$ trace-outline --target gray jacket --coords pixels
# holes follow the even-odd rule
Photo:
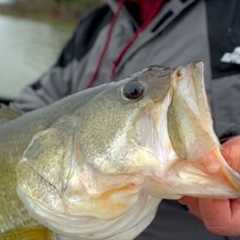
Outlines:
[[[17,100],[16,105],[26,111],[35,109],[51,103],[67,95],[91,86],[110,81],[116,81],[149,65],[156,64],[170,66],[183,65],[193,61],[202,60],[206,63],[206,84],[214,119],[215,129],[220,139],[225,139],[232,136],[240,134],[240,57],[234,49],[240,45],[240,0],[170,0],[161,11],[139,36],[116,66],[116,61],[119,54],[139,26],[128,8],[124,8],[119,11],[117,2],[110,0],[81,19],[75,32],[71,38],[54,66],[31,85],[27,86]],[[221,237],[210,234],[196,218],[187,212],[185,208],[174,201],[164,201],[161,205],[157,216],[154,221],[137,239],[142,240],[177,240],[181,239],[188,240],[212,240],[235,239]]]

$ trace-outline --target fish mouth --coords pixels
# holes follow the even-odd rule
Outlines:
[[[147,189],[154,195],[158,197],[176,199],[182,196],[208,197],[223,198],[236,198],[240,196],[240,174],[233,170],[227,163],[221,154],[218,140],[213,130],[213,126],[204,85],[203,66],[202,62],[186,65],[188,66],[176,68],[171,75],[171,84],[168,94],[161,102],[156,101],[153,105],[152,109],[146,109],[148,111],[140,124],[139,131],[143,136],[152,135],[149,137],[144,137],[141,143],[151,151],[158,163],[149,174],[147,185]]]

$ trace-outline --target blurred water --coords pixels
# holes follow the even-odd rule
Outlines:
[[[3,16],[0,15],[0,96],[16,96],[25,85],[33,81],[49,68],[55,61],[65,43],[71,34],[71,29],[62,26],[37,22],[26,19],[13,17]]]
[[[15,0],[0,0],[0,4],[4,4],[9,3],[9,4],[15,2]]]

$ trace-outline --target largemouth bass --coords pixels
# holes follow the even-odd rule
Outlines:
[[[229,167],[220,152],[220,145],[213,129],[211,117],[204,86],[203,63],[194,63],[186,66],[172,69],[158,66],[151,66],[121,81],[107,84],[77,93],[47,107],[22,115],[11,109],[3,108],[0,112],[0,232],[0,239],[19,240],[40,240],[44,239],[77,240],[133,240],[149,225],[154,218],[161,199],[178,199],[185,196],[224,198],[235,198],[240,196],[239,174]]]

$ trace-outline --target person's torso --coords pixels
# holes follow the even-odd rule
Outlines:
[[[106,82],[119,80],[149,65],[155,64],[169,66],[183,65],[190,62],[202,60],[205,64],[206,86],[213,114],[216,132],[219,138],[229,137],[240,134],[240,49],[239,51],[239,60],[233,50],[240,45],[240,14],[240,2],[236,0],[227,1],[221,0],[201,0],[197,1],[189,0],[172,0],[165,5],[159,14],[128,49],[115,69],[115,74],[112,80],[112,74],[115,62],[119,54],[134,33],[136,26],[133,19],[125,9],[120,13],[112,31],[110,40],[109,33],[110,23],[103,25],[90,49],[81,57],[81,61],[73,60],[65,69],[72,72],[71,87],[71,92],[79,91],[89,86],[89,82],[98,67],[97,77],[91,85],[97,85]],[[141,240],[173,240],[177,239],[192,240],[219,240],[224,238],[210,234],[198,220],[187,212],[184,207],[173,201],[164,201],[161,205],[155,221],[136,239]],[[230,53],[232,57],[228,62],[223,59],[224,53]],[[108,41],[106,53],[102,56],[104,44]],[[117,7],[111,0],[112,9]]]

